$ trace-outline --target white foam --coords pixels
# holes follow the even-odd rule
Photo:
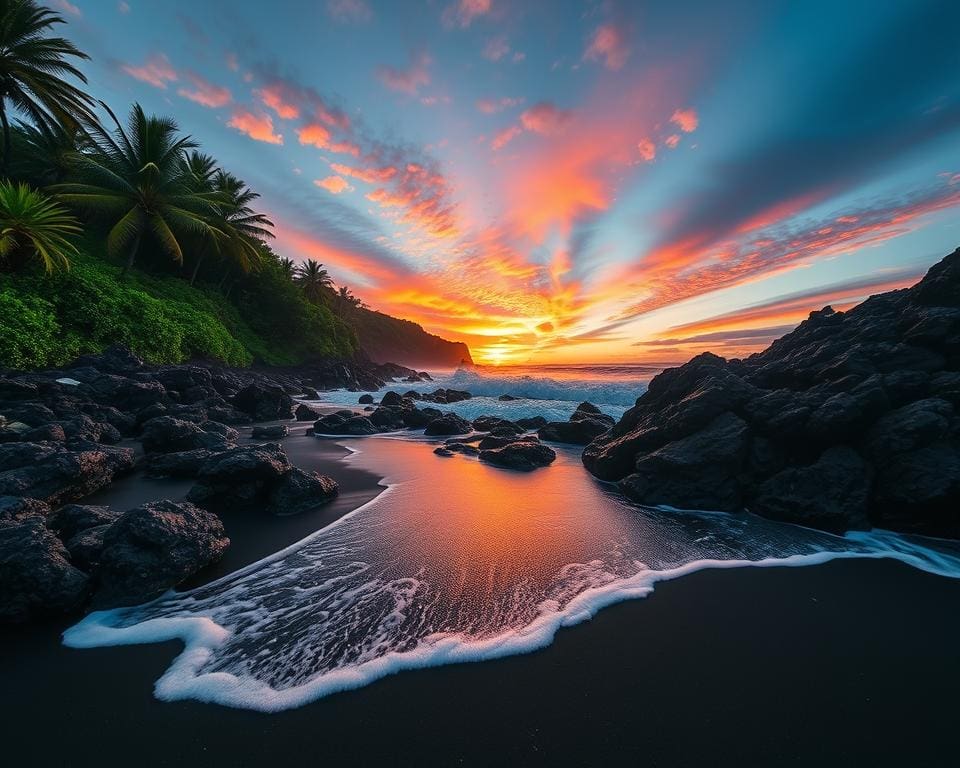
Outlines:
[[[346,460],[366,469],[388,468],[384,494],[304,540],[254,565],[185,594],[171,593],[147,605],[92,614],[64,634],[64,642],[76,648],[181,639],[186,647],[156,684],[155,693],[162,700],[191,699],[269,712],[286,709],[402,671],[445,664],[479,661],[534,651],[550,644],[559,629],[587,620],[607,605],[650,595],[657,583],[709,568],[808,566],[838,558],[892,558],[935,574],[960,577],[960,544],[909,538],[886,532],[856,533],[843,538],[747,516],[702,515],[633,507],[584,474],[576,456],[561,452],[550,470],[525,474],[505,472],[460,458],[436,459],[422,443],[395,438],[341,442],[352,451]]]
[[[65,377],[56,379],[56,382],[62,384],[70,386],[78,386],[82,383],[78,380],[71,378]]]

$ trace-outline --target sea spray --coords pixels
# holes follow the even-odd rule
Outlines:
[[[347,460],[367,470],[388,472],[389,490],[349,516],[276,555],[189,593],[170,594],[147,605],[93,614],[65,633],[65,643],[78,647],[182,639],[187,647],[156,684],[156,696],[168,700],[188,698],[265,711],[282,710],[404,670],[449,663],[484,660],[544,648],[561,627],[583,621],[608,604],[649,594],[657,582],[707,568],[814,564],[838,557],[891,557],[938,574],[960,576],[960,545],[878,533],[837,536],[751,517],[673,512],[634,507],[581,470],[576,451],[561,450],[557,462],[547,470],[519,474],[486,466],[468,457],[438,458],[420,441],[375,438],[344,443],[363,446]]]

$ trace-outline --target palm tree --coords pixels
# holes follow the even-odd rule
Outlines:
[[[30,256],[39,258],[47,272],[52,272],[55,267],[69,268],[69,259],[77,254],[77,250],[69,238],[83,233],[79,223],[64,207],[23,183],[15,184],[3,180],[0,184],[0,263],[6,262],[15,266]]]
[[[123,274],[133,265],[145,234],[152,236],[173,260],[182,265],[183,259],[182,239],[186,237],[214,237],[224,234],[211,223],[216,213],[218,192],[198,189],[197,181],[184,161],[187,151],[198,146],[189,136],[178,136],[179,129],[174,119],[146,116],[139,103],[132,107],[126,132],[104,103],[117,128],[111,132],[95,124],[89,125],[93,149],[75,154],[74,180],[54,187],[60,199],[108,218],[111,224],[107,239],[107,250],[112,257],[127,253]]]
[[[77,126],[67,126],[39,127],[21,121],[11,130],[11,163],[8,170],[10,178],[25,182],[36,187],[45,187],[64,181],[72,167],[72,158],[86,143],[86,134]]]
[[[295,261],[289,258],[280,257],[277,262],[281,272],[289,279],[293,280],[296,278],[297,270],[297,266]]]
[[[61,16],[31,0],[0,0],[0,124],[3,134],[3,156],[0,172],[6,174],[11,152],[11,131],[8,112],[11,108],[30,118],[38,128],[52,130],[58,125],[68,129],[82,122],[96,122],[92,109],[95,103],[91,96],[68,82],[63,77],[72,77],[86,84],[84,74],[70,62],[70,58],[85,60],[90,58],[66,39],[48,36],[55,25],[66,23]]]
[[[358,297],[353,294],[347,286],[341,286],[338,290],[337,297],[343,305],[358,308],[362,308],[366,306],[364,302]]]
[[[333,282],[324,266],[315,260],[309,259],[297,268],[295,280],[301,287],[306,298],[314,304],[322,303],[329,292],[333,287]]]

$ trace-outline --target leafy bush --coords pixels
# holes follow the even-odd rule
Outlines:
[[[73,260],[71,271],[47,275],[38,268],[0,277],[0,367],[29,368],[61,365],[84,353],[97,352],[112,343],[123,343],[154,364],[175,363],[195,358],[214,360],[235,366],[246,366],[255,360],[272,365],[294,365],[317,357],[347,357],[356,349],[352,331],[326,308],[309,304],[294,285],[270,269],[249,278],[236,295],[236,305],[213,289],[195,288],[175,276],[157,277],[133,270],[121,281],[119,267],[83,252]]]
[[[65,344],[52,304],[35,296],[19,296],[14,290],[4,287],[0,289],[0,365],[13,368],[33,368],[61,363],[71,356],[71,344]]]

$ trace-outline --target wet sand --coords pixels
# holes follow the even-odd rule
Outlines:
[[[4,756],[14,765],[418,765],[681,765],[941,766],[955,763],[957,690],[960,680],[960,582],[927,574],[893,561],[841,560],[814,567],[706,571],[660,585],[651,597],[607,608],[589,622],[562,631],[550,648],[527,656],[403,673],[292,711],[267,715],[190,702],[162,703],[151,697],[152,685],[178,651],[178,644],[77,650],[61,647],[51,627],[5,637],[2,652]]]
[[[273,766],[278,764],[387,765],[603,765],[683,766],[687,765],[936,766],[954,764],[960,664],[960,581],[926,574],[894,561],[840,560],[819,566],[706,571],[658,585],[652,597],[607,608],[589,622],[561,631],[549,649],[496,661],[405,672],[295,710],[268,715],[191,702],[162,703],[152,696],[152,687],[181,648],[179,643],[80,650],[62,647],[58,635],[70,622],[0,631],[0,717],[4,762],[13,765]],[[294,463],[333,475],[341,482],[341,499],[312,515],[287,518],[239,517],[225,521],[234,544],[226,561],[203,575],[205,581],[289,545],[376,495],[378,477],[339,462],[344,450],[332,443],[304,437],[300,429],[283,443]],[[152,497],[183,495],[190,484],[130,479],[115,485],[103,499],[122,509]]]

